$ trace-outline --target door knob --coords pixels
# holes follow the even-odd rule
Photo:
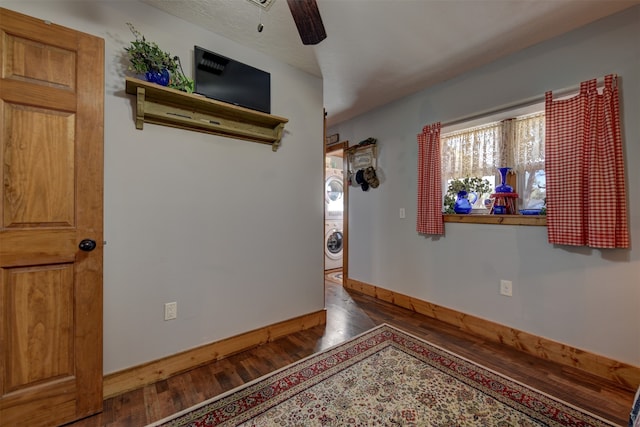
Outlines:
[[[88,239],[83,239],[79,244],[79,249],[83,251],[89,252],[95,249],[96,247],[96,243],[94,240]]]

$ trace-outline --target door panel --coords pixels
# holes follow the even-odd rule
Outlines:
[[[0,194],[0,424],[4,426],[23,425],[38,426],[63,424],[99,411],[102,407],[102,303],[104,44],[102,39],[32,18],[4,9],[0,9]],[[77,247],[83,239],[93,239],[97,244],[96,249],[87,253]]]
[[[60,88],[66,88],[74,92],[76,79],[76,53],[72,50],[63,49],[49,45],[44,45],[36,41],[14,36],[7,34],[5,43],[6,49],[5,58],[4,77],[19,80],[26,80],[31,83]]]
[[[70,227],[75,225],[74,204],[74,151],[75,142],[74,127],[74,114],[5,103],[5,128],[7,132],[4,136],[4,227]],[[18,138],[13,138],[12,134],[22,135]],[[48,161],[56,158],[55,162]]]
[[[73,267],[70,263],[52,266],[8,269],[5,290],[7,297],[6,309],[8,348],[16,349],[8,354],[12,358],[7,361],[6,393],[9,393],[32,386],[52,378],[63,379],[73,376],[73,315]]]

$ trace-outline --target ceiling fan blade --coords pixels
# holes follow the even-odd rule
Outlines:
[[[287,0],[287,2],[301,38],[303,45],[314,45],[319,43],[327,37],[320,13],[317,5],[316,0]]]

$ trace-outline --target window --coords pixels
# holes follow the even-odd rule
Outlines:
[[[544,112],[537,112],[491,122],[487,118],[484,124],[469,127],[441,134],[441,143],[443,194],[445,194],[449,182],[454,179],[461,179],[465,177],[482,177],[488,180],[492,188],[501,183],[497,167],[510,166],[517,177],[516,190],[519,196],[518,209],[531,209],[540,208],[544,205],[546,194],[546,185],[544,164],[545,154],[544,144],[545,130]],[[484,201],[489,198],[490,194],[479,195],[473,207],[475,212],[486,212]]]
[[[514,169],[518,177],[518,187],[521,200],[520,209],[543,208],[546,196],[545,153],[544,139],[545,135],[545,124],[544,113],[537,113],[514,119],[514,128],[513,159]]]

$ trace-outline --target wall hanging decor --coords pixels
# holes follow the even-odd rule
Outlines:
[[[333,145],[337,144],[340,142],[339,135],[338,133],[327,136],[325,139],[326,146],[329,147]]]
[[[375,188],[379,187],[380,182],[376,172],[377,166],[377,140],[370,137],[360,142],[360,143],[345,150],[347,155],[348,167],[348,181],[349,185],[359,185],[363,191],[367,191],[370,187]]]

